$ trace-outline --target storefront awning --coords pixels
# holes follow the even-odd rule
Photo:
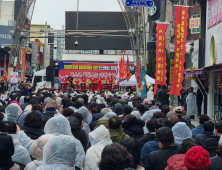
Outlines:
[[[222,70],[222,64],[214,64],[216,65],[207,66],[202,69],[205,71],[213,71],[216,70],[214,71]]]

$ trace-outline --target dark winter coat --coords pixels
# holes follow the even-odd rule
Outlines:
[[[159,100],[163,106],[164,104],[169,105],[169,95],[168,93],[167,95],[168,91],[167,89],[163,89],[159,92],[158,96]]]
[[[71,130],[74,137],[80,141],[84,148],[87,148],[88,141],[87,138],[85,131],[81,128],[81,124],[79,120],[75,117],[74,116],[70,116],[68,119],[68,120],[70,124]]]
[[[177,147],[175,146],[168,146],[164,147],[160,150],[152,152],[150,154],[147,158],[144,165],[145,170],[164,170],[167,166],[167,160],[172,156],[176,154],[177,154]]]
[[[49,113],[45,112],[44,114],[43,112],[42,122],[43,120],[43,128],[47,122],[50,118],[54,117],[54,114]]]
[[[219,155],[211,158],[211,163],[210,170],[221,170],[222,164],[222,149],[219,149],[215,151],[215,154]]]
[[[211,138],[209,138],[205,141],[203,145],[204,149],[208,151],[210,155],[210,157],[214,157],[216,154],[215,155],[215,150],[219,149],[218,144],[220,137],[221,136],[211,136]]]
[[[44,130],[41,128],[37,128],[29,127],[24,125],[21,127],[21,131],[22,129],[26,134],[28,136],[33,140],[35,140],[39,138],[41,136],[45,134]]]
[[[116,116],[123,115],[123,110],[121,109],[115,109],[114,112],[118,115]]]
[[[28,96],[28,93],[26,89],[25,88],[21,90],[20,91],[20,96]],[[32,94],[31,91],[32,90],[29,90],[30,94]],[[31,96],[30,95],[30,97],[31,97]]]
[[[132,138],[137,139],[138,139],[142,138],[144,134],[143,127],[145,126],[145,122],[139,119],[135,119],[130,121],[124,122],[122,124],[123,129],[124,127],[124,132]]]
[[[213,134],[213,132],[207,132],[205,131],[203,132],[202,133],[195,136],[195,139],[199,140],[203,145],[204,143],[209,137],[210,139]]]
[[[97,122],[102,116],[102,114],[100,113],[94,113],[96,114],[92,114],[92,120],[90,124],[89,125],[92,132],[95,128]]]
[[[138,140],[138,143],[141,151],[142,147],[143,149],[144,144],[150,141],[153,141],[155,138],[155,134],[150,134],[148,133],[146,134],[141,138]]]

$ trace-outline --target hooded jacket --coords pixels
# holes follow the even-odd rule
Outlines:
[[[21,127],[21,131],[22,129],[26,134],[27,136],[34,140],[38,139],[39,137],[45,134],[44,130],[41,128],[37,128],[29,127],[24,125],[24,126]]]
[[[102,114],[100,113],[94,113],[96,114],[92,114],[92,120],[90,124],[89,125],[92,132],[95,128],[97,122],[102,116]]]
[[[210,170],[220,170],[222,166],[222,149],[219,149],[215,151],[217,155],[217,156],[211,158],[211,163]]]
[[[187,169],[184,163],[184,159],[186,155],[184,154],[178,154],[176,155],[175,155],[169,158],[167,162],[167,168],[166,166],[165,170],[187,170]]]
[[[108,129],[109,122],[109,118],[103,117],[98,120],[95,128],[100,127],[98,126],[103,125]]]
[[[124,129],[122,128],[121,130],[109,129],[110,135],[110,137],[113,143],[120,143],[123,139],[130,138],[130,136],[128,136],[128,135],[124,133]]]
[[[142,137],[143,137],[144,133],[143,128],[145,126],[145,122],[141,120],[137,119],[135,119],[130,121],[124,122],[122,124],[123,129],[124,127],[124,131],[128,136],[129,134],[130,138],[139,139]]]
[[[215,150],[219,149],[218,145],[219,139],[220,141],[220,136],[212,136],[206,140],[203,145],[204,149],[208,151],[210,155],[210,157],[214,157],[215,155]]]

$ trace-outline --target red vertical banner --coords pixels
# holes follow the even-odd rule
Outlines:
[[[23,64],[21,63],[23,63],[26,51],[26,48],[22,47],[20,49],[20,60],[19,58],[20,63],[20,67],[21,71],[22,69]]]
[[[175,5],[175,15],[174,13],[175,19],[175,42],[174,40],[175,45],[174,54],[175,52],[174,63],[173,79],[171,89],[169,93],[168,94],[180,96],[180,92],[182,88],[182,82],[184,79],[183,72],[184,74],[184,68],[185,58],[184,58],[186,51],[185,47],[187,42],[186,39],[188,33],[187,32],[188,22],[187,22],[189,15],[188,16],[188,11],[189,7],[187,6],[181,6]]]
[[[140,65],[138,60],[137,63],[137,69],[136,73],[137,87],[140,88],[141,86],[140,73]]]
[[[24,53],[24,55],[22,63],[23,63],[22,66],[22,72],[21,81],[25,82],[25,78],[26,64],[26,53]]]
[[[166,45],[166,38],[165,33],[169,24],[170,23],[165,22],[161,22],[157,21],[156,24],[157,24],[156,31],[157,32],[156,37],[156,65],[155,82],[154,95],[156,95],[157,89],[157,84],[161,84],[161,85],[166,83],[167,78],[166,77],[166,49],[165,51]]]

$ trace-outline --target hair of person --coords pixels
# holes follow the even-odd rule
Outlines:
[[[206,123],[205,121],[203,125],[204,131],[209,132],[213,132],[214,130],[214,123],[211,121],[206,121]]]
[[[69,98],[65,97],[63,99],[62,97],[62,102],[63,108],[65,108],[67,103],[69,102]]]
[[[145,106],[143,104],[139,104],[135,107],[138,109],[141,115],[142,114],[145,112]]]
[[[74,103],[74,107],[77,109],[78,109],[84,105],[79,101],[77,99]]]
[[[91,110],[94,106],[98,106],[98,103],[94,102],[96,101],[91,101],[89,105],[89,110]]]
[[[134,161],[134,166],[133,168],[137,169],[140,164],[141,166],[140,159],[140,149],[138,144],[136,140],[132,138],[129,138],[122,140],[120,144],[123,145],[132,156]]]
[[[156,124],[156,119],[153,119],[149,120],[146,124],[147,129],[151,132],[155,132]]]
[[[184,139],[182,143],[177,149],[177,153],[180,154],[186,154],[187,151],[191,148],[195,146],[202,146],[202,143],[198,140],[194,138],[186,138],[188,139]]]
[[[177,116],[176,112],[172,111],[168,112],[166,115],[166,119],[167,119],[173,116]]]
[[[106,100],[107,104],[110,104],[112,100],[112,98],[107,98]]]
[[[133,101],[132,104],[134,108],[137,107],[138,103],[137,101]]]
[[[80,97],[76,100],[82,103],[83,106],[84,104],[84,99]]]
[[[159,84],[157,84],[157,88],[160,89],[161,89],[161,85]]]
[[[0,113],[0,122],[3,121],[4,117],[4,115],[1,111]]]
[[[130,114],[126,115],[124,118],[124,122],[132,121],[137,119],[134,115]]]
[[[43,112],[43,109],[41,105],[39,104],[36,104],[32,105],[32,111],[37,110]]]
[[[157,106],[160,108],[162,107],[162,105],[160,101],[156,101],[155,104]]]
[[[120,118],[116,116],[113,116],[113,117],[109,119],[109,128],[112,129],[119,129],[122,124],[122,122]]]
[[[39,103],[36,99],[35,99],[31,99],[28,103],[28,105],[40,104]]]
[[[74,106],[74,103],[72,102],[68,102],[65,107],[66,108],[71,107],[69,106]]]
[[[28,113],[25,118],[24,121],[24,125],[29,127],[36,128],[41,128],[42,126],[42,119],[39,113],[35,111],[31,111],[33,112]]]
[[[84,100],[84,104],[87,104],[88,102],[88,98],[89,98],[87,94],[84,94],[80,97]]]
[[[0,122],[0,130],[1,134],[3,132],[5,132],[9,134],[16,134],[16,132],[17,128],[15,123],[8,121],[4,121]]]
[[[12,138],[9,134],[8,136],[8,133],[2,132],[4,133],[0,133],[0,156],[7,157],[12,157],[14,154],[14,146]]]
[[[76,112],[75,113],[74,112],[72,116],[76,117],[80,122],[80,125],[84,119],[84,118],[80,113]]]
[[[156,131],[160,128],[163,127],[170,127],[169,121],[168,120],[164,118],[159,118],[161,119],[156,119],[155,123]],[[152,119],[153,119],[153,118],[152,117]]]
[[[73,109],[67,108],[65,108],[62,112],[62,114],[66,117],[73,116],[74,112]]]
[[[77,97],[75,96],[71,98],[71,101],[74,102],[77,100]]]
[[[163,127],[159,128],[156,132],[156,139],[157,141],[162,143],[163,146],[169,146],[173,144],[174,144],[174,138],[172,130],[168,127]]]
[[[93,114],[102,112],[101,111],[101,108],[98,106],[94,106],[91,110],[92,115]]]
[[[222,121],[218,121],[215,125],[215,129],[218,131],[216,132],[222,134]]]
[[[166,118],[165,114],[161,112],[157,111],[159,112],[155,112],[153,115],[153,118],[159,119],[160,118]]]
[[[172,127],[177,123],[179,122],[179,118],[176,116],[173,116],[169,117],[170,128],[171,127]]]
[[[27,103],[31,100],[31,97],[29,96],[25,96],[24,98],[24,102]]]
[[[99,170],[122,170],[126,168],[133,168],[133,159],[132,155],[128,153],[127,149],[121,145],[117,143],[116,143],[109,145],[105,146],[105,147],[102,152],[101,156],[101,160],[99,163]]]
[[[199,123],[201,124],[205,124],[203,123],[210,120],[208,115],[204,114],[199,117]]]
[[[109,108],[103,108],[101,111],[101,113],[103,116],[107,114],[108,112],[112,112],[113,111]]]
[[[161,107],[161,112],[162,112],[166,115],[170,110],[169,105],[166,105],[166,104]]]
[[[57,108],[55,109],[59,111],[60,112],[61,112],[61,108],[62,109],[60,104],[55,100],[51,100],[50,102],[46,104],[45,108],[46,108],[51,105]]]
[[[167,87],[164,83],[162,86],[162,89],[167,89]]]
[[[101,109],[106,108],[106,105],[104,103],[100,103],[102,104],[99,104],[99,106]]]

